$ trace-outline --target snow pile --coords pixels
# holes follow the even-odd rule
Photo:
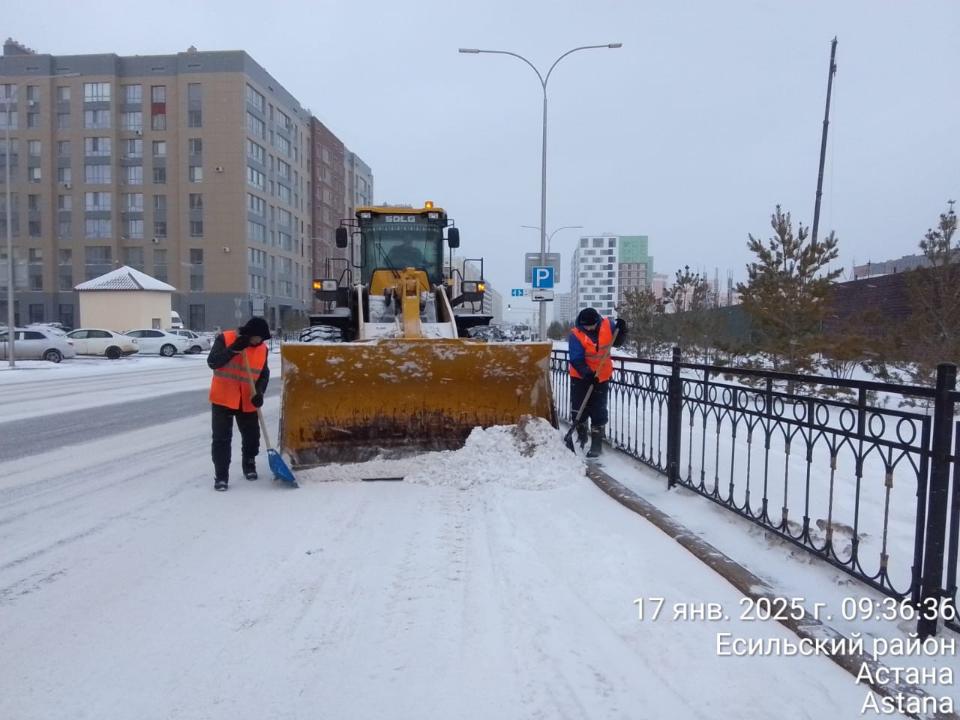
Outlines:
[[[403,459],[377,459],[363,463],[344,465],[329,465],[298,472],[298,481],[353,481],[402,477],[408,483],[466,489],[485,484],[496,484],[514,489],[539,490],[554,488],[581,481],[585,473],[584,464],[564,446],[560,433],[544,419],[527,417],[516,425],[505,425],[473,429],[463,448],[456,450],[429,452]]]

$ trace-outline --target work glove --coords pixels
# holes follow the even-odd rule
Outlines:
[[[596,374],[592,371],[588,371],[583,377],[584,382],[596,384]]]
[[[230,344],[229,349],[233,352],[239,353],[246,349],[249,345],[249,337],[242,335],[238,335],[231,345]]]
[[[614,329],[619,332],[619,335],[625,335],[627,332],[627,326],[625,322],[622,318],[618,318],[615,322]]]
[[[260,393],[255,393],[251,398],[251,403],[257,408],[262,407],[264,400],[264,396]]]
[[[592,377],[591,381],[594,386],[600,386],[602,382],[599,377],[594,374]]]

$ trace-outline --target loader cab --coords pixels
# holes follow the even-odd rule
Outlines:
[[[440,209],[427,206],[423,208],[361,208],[356,211],[361,244],[361,283],[370,285],[374,273],[379,270],[400,271],[409,267],[425,271],[432,286],[443,282],[444,239],[443,232],[448,223],[446,213]]]

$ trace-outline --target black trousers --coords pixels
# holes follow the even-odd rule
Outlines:
[[[234,418],[241,435],[242,457],[244,462],[252,461],[258,454],[260,442],[260,429],[256,412],[249,413],[212,403],[212,457],[215,469],[215,477],[219,479],[228,479],[231,458],[231,448]]]
[[[571,390],[570,394],[571,404],[571,419],[577,418],[578,423],[585,423],[588,418],[591,422],[592,427],[598,427],[606,425],[608,421],[608,411],[607,407],[608,395],[608,383],[602,383],[595,386],[585,409],[580,417],[576,418],[579,409],[591,384],[583,379],[571,377]]]

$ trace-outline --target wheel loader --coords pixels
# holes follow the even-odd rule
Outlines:
[[[518,423],[524,416],[544,417],[556,425],[549,374],[550,342],[492,343],[470,339],[469,330],[489,323],[492,317],[479,311],[485,289],[482,260],[463,263],[463,271],[451,259],[460,242],[459,232],[444,210],[427,201],[423,207],[375,206],[357,208],[356,217],[342,221],[334,239],[338,248],[349,249],[349,263],[340,276],[314,279],[314,296],[326,310],[309,316],[313,331],[323,327],[324,342],[289,342],[282,345],[283,385],[281,417],[281,446],[296,468],[334,462],[360,462],[376,456],[393,457],[462,446],[472,428]],[[307,331],[300,338],[318,337],[318,333]],[[479,269],[479,277],[467,278],[469,271]]]

